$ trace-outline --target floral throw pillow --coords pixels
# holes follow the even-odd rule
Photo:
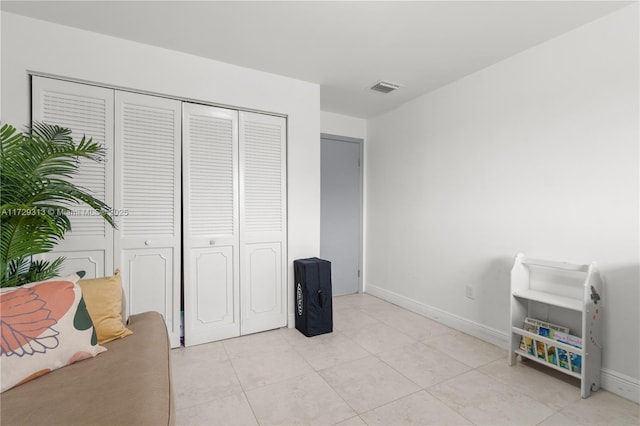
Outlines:
[[[0,392],[80,360],[93,357],[107,349],[98,345],[96,333],[82,297],[81,289],[76,283],[80,278],[76,275],[69,277],[28,284],[20,287],[0,289]]]

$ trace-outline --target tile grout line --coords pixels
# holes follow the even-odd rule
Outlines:
[[[334,353],[331,349],[323,355],[329,355],[322,358],[317,358],[321,361],[328,360],[332,362],[337,358],[342,358],[342,356],[350,356],[353,351],[356,347],[361,349],[365,355],[344,361],[341,360],[334,364],[316,370],[310,362],[310,359],[316,359],[316,355],[312,355],[309,359],[302,354],[303,349],[312,354],[326,345],[327,342],[319,342],[321,347],[316,347],[315,343],[309,347],[305,347],[305,340],[297,340],[290,334],[280,333],[276,342],[272,342],[268,341],[264,349],[269,350],[290,351],[305,362],[300,364],[302,366],[306,365],[311,371],[282,379],[283,375],[278,375],[277,380],[272,383],[264,384],[251,389],[247,389],[240,380],[238,372],[229,352],[227,345],[222,342],[226,361],[230,363],[237,382],[240,386],[241,392],[248,404],[252,412],[254,421],[259,425],[263,425],[267,423],[261,423],[258,418],[255,410],[248,397],[247,393],[267,386],[275,385],[287,380],[293,380],[315,373],[330,390],[334,394],[355,414],[349,416],[333,424],[337,424],[352,419],[356,419],[366,424],[368,424],[362,416],[370,414],[376,410],[389,406],[403,399],[417,395],[422,391],[424,391],[437,401],[450,409],[455,413],[460,416],[459,421],[464,420],[476,424],[456,408],[465,409],[467,405],[455,403],[458,399],[447,394],[447,392],[440,392],[440,396],[433,393],[440,386],[446,386],[446,384],[472,372],[479,374],[487,379],[491,380],[503,390],[499,393],[506,392],[519,397],[525,398],[532,402],[536,402],[544,406],[548,409],[550,414],[536,423],[539,426],[554,416],[561,413],[567,406],[558,408],[549,405],[533,396],[523,393],[517,388],[518,382],[511,379],[509,375],[505,376],[499,375],[498,365],[503,356],[484,362],[484,356],[479,357],[482,363],[476,366],[472,366],[451,356],[437,347],[430,345],[427,341],[435,344],[439,336],[432,337],[422,340],[415,339],[402,331],[402,314],[395,318],[391,315],[387,315],[386,318],[389,322],[383,321],[369,314],[366,310],[375,307],[383,313],[385,304],[396,306],[402,311],[412,312],[410,311],[381,299],[378,301],[358,306],[354,306],[356,302],[352,301],[353,306],[347,306],[356,316],[353,320],[358,323],[357,315],[363,315],[375,321],[375,323],[367,324],[363,327],[356,327],[353,336],[357,336],[360,330],[367,327],[372,327],[375,325],[383,325],[389,327],[393,332],[393,334],[399,334],[405,336],[410,339],[410,342],[396,346],[391,344],[385,349],[376,353],[372,352],[358,343],[352,335],[348,334],[341,330],[335,330],[335,334],[344,337],[344,346],[343,350],[335,353],[339,356],[335,357],[329,356]],[[419,388],[419,389],[386,402],[360,413],[327,381],[323,375],[324,372],[336,367],[343,367],[347,364],[352,363],[358,364],[363,360],[372,356],[376,361],[381,362],[391,370]],[[410,377],[406,375],[381,358],[381,354],[397,351],[401,353],[405,346],[416,345],[423,345],[438,354],[452,359],[469,369],[442,380],[424,387],[417,383]],[[217,398],[194,405],[194,407],[208,405],[225,397]],[[416,347],[417,361],[420,361],[420,350]],[[421,334],[420,329],[413,328],[414,334]],[[248,345],[245,349],[251,353],[252,346]],[[485,368],[489,365],[495,363],[495,367]],[[330,340],[329,343],[334,343],[337,345],[342,342],[334,342]],[[398,367],[402,367],[402,363],[396,363]],[[362,391],[355,395],[362,395]],[[389,360],[394,361],[393,356]],[[478,377],[478,380],[485,380]],[[480,369],[488,370],[486,372]],[[359,401],[365,400],[360,398]],[[471,412],[469,414],[473,416]]]
[[[560,413],[561,410],[562,412],[562,409],[561,409],[554,412],[536,424],[537,425],[541,425],[552,417]]]
[[[457,409],[431,393],[428,389],[429,388],[456,378],[471,371],[475,371],[475,368],[458,360],[454,360],[469,368],[469,370],[465,371],[434,384],[427,387],[424,387],[414,381],[399,371],[375,354],[376,358],[413,383],[420,387],[420,390],[410,394],[406,395],[372,410],[371,411],[399,400],[408,396],[416,394],[422,391],[426,392],[434,398],[452,410],[466,420],[471,424],[476,424]],[[421,341],[416,342],[436,351],[448,357],[450,356],[438,349],[426,344]]]
[[[456,413],[469,422],[470,424],[474,425],[477,423],[475,423],[456,408],[447,403],[447,401],[446,401],[429,391],[429,388],[424,388],[423,390],[440,402],[451,409]],[[433,387],[439,385],[437,384],[434,385],[430,387]],[[442,383],[446,382],[445,380],[444,382],[440,382]]]
[[[217,396],[207,400],[187,406],[176,407],[176,412],[180,410],[185,410],[211,403],[215,401],[218,401],[223,399],[237,394],[243,392],[242,391],[237,391],[227,395],[223,394],[222,396]],[[233,370],[233,366],[228,358],[221,361],[228,361]],[[177,395],[176,393],[176,406],[177,404]],[[173,372],[174,368],[172,368],[172,376]],[[176,357],[172,357],[173,360]],[[238,380],[238,384],[241,385]],[[235,375],[235,369],[234,372]],[[175,389],[174,392],[175,394]]]
[[[478,371],[477,372],[507,388],[511,391],[525,398],[527,398],[553,411],[553,413],[541,421],[543,422],[549,417],[556,414],[565,407],[559,409],[553,408],[548,405],[544,402],[536,398],[523,393],[505,381],[505,382],[484,372],[479,370],[481,366],[474,370]],[[487,365],[486,363],[482,366]]]
[[[325,384],[343,401],[355,414],[355,416],[352,416],[345,419],[343,419],[333,424],[336,424],[341,422],[355,417],[359,417],[359,414],[356,409],[349,404],[338,391],[331,386],[320,373],[318,370],[316,373]]]
[[[399,397],[395,399],[388,402],[382,404],[382,405],[375,407],[360,414],[358,415],[360,416],[369,413],[378,409],[394,403],[400,400],[419,393],[425,391],[425,389],[421,388],[416,391],[410,393]]]
[[[222,344],[230,364],[234,372],[236,379],[242,390],[242,393],[250,408],[256,422],[256,424],[261,425],[260,421],[258,419],[253,406],[252,406],[251,402],[246,393],[246,390],[240,379],[234,364],[230,356],[224,341],[222,341]]]
[[[469,368],[469,370],[460,373],[427,387],[423,387],[385,361],[376,354],[373,354],[377,359],[385,364],[402,376],[406,378],[413,383],[420,387],[420,390],[396,399],[366,412],[369,412],[381,407],[388,405],[399,400],[418,393],[424,391],[443,404],[448,407],[471,424],[475,424],[474,422],[462,413],[460,411],[429,391],[428,389],[437,385],[454,379],[460,376],[476,370],[480,367],[495,361],[494,359],[477,367],[469,365],[457,359],[453,358],[455,361]],[[438,352],[447,357],[451,357],[450,355],[420,340],[416,340],[413,344],[418,343]],[[374,317],[375,319],[399,332],[404,335],[414,340],[412,337],[402,332],[395,327],[386,322]],[[362,312],[370,316],[366,311]],[[399,307],[401,309],[406,310],[405,308]]]

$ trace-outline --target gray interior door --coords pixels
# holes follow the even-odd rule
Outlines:
[[[332,262],[332,282],[334,295],[348,294],[357,292],[361,289],[360,281],[362,228],[362,196],[361,151],[362,140],[350,138],[336,137],[323,134],[321,140],[321,257]]]

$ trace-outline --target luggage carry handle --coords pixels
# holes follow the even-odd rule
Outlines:
[[[317,293],[319,306],[323,309],[326,303],[326,295],[320,288]],[[318,283],[322,282],[321,281],[320,268],[319,265],[316,269],[318,278]]]
[[[320,307],[324,307],[324,306],[326,302],[326,295],[322,290],[318,290],[317,294],[318,296],[318,302],[320,306]]]

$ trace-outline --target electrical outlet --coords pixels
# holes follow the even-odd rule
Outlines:
[[[475,299],[474,288],[472,285],[467,285],[466,288],[466,297],[470,299]]]

